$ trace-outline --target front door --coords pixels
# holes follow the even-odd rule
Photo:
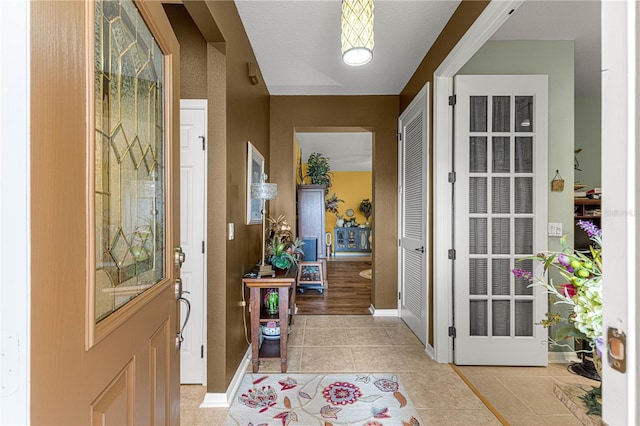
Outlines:
[[[429,172],[427,168],[428,160],[428,84],[416,97],[399,118],[400,145],[399,154],[399,185],[401,189],[399,200],[400,219],[399,223],[400,247],[399,253],[400,309],[401,317],[423,343],[427,345],[428,299],[427,270],[428,246],[427,242],[428,180]]]
[[[533,270],[533,260],[520,260],[546,250],[547,190],[547,76],[458,76],[455,80],[456,97],[455,184],[455,265],[454,300],[455,322],[455,363],[460,364],[523,365],[547,365],[547,332],[539,323],[547,309],[547,295],[540,286],[529,287],[527,283],[515,278],[511,272],[515,268]]]
[[[179,129],[177,81],[179,63],[177,43],[160,2],[123,0],[31,2],[31,281],[31,423],[77,425],[160,425],[179,424],[179,351],[177,347],[178,315],[175,285],[182,257],[176,248],[179,243]]]

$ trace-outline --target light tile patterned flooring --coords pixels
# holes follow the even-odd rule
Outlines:
[[[498,425],[501,423],[449,365],[435,363],[425,354],[424,347],[403,322],[396,317],[375,317],[364,315],[298,315],[289,337],[288,373],[381,372],[397,374],[407,390],[425,425]],[[547,367],[458,367],[478,390],[511,425],[568,425],[579,424],[573,416],[556,398],[552,390],[553,382],[557,380],[568,383],[584,383],[586,388],[597,383],[572,374],[566,370],[566,364],[551,364]],[[205,388],[200,385],[181,386],[181,423],[188,426],[211,425],[223,425],[228,409],[202,409],[198,407],[204,398]],[[267,361],[260,368],[260,372],[280,373],[279,362]]]

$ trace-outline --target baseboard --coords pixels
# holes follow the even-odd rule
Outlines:
[[[383,317],[381,316],[390,317],[397,317],[399,316],[398,311],[397,309],[378,309],[376,310],[372,304],[369,309],[372,315],[374,316]]]
[[[425,348],[425,351],[429,357],[433,360],[435,360],[435,353],[434,349],[431,345],[427,344]]]
[[[568,352],[548,352],[548,359],[549,363],[568,363],[577,362],[578,358],[575,352],[572,351]]]
[[[226,392],[226,393],[206,393],[204,399],[199,408],[229,408],[235,396],[246,372],[251,363],[250,361],[251,355],[251,344],[249,346]]]

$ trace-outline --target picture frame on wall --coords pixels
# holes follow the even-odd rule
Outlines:
[[[261,154],[249,140],[247,143],[247,177],[246,200],[246,224],[262,224],[261,200],[251,198],[251,183],[260,183],[261,178],[264,173],[264,158]]]

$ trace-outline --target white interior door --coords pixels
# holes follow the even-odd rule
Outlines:
[[[190,304],[190,314],[187,322],[187,302],[181,304],[181,325],[186,323],[183,335],[184,339],[181,349],[180,377],[182,383],[206,383],[205,328],[205,276],[206,223],[205,219],[206,205],[206,157],[207,105],[206,100],[181,100],[180,131],[180,165],[180,196],[180,215],[181,245],[186,256],[186,260],[182,267],[181,276],[183,283],[184,296]]]
[[[455,192],[454,242],[456,251],[454,293],[455,326],[456,334],[454,357],[456,364],[499,365],[547,365],[547,330],[537,323],[547,310],[547,295],[540,286],[532,287],[514,277],[511,272],[514,267],[533,271],[533,260],[517,261],[546,249],[547,193],[547,76],[502,76],[458,76],[455,80],[456,97],[455,162],[456,177]]]
[[[399,184],[401,192],[399,199],[400,218],[399,229],[400,240],[399,261],[399,300],[401,317],[423,343],[427,344],[428,310],[427,298],[428,294],[427,273],[428,243],[428,226],[426,213],[428,209],[428,141],[428,85],[426,85],[402,114],[399,120],[400,143],[399,152]]]

